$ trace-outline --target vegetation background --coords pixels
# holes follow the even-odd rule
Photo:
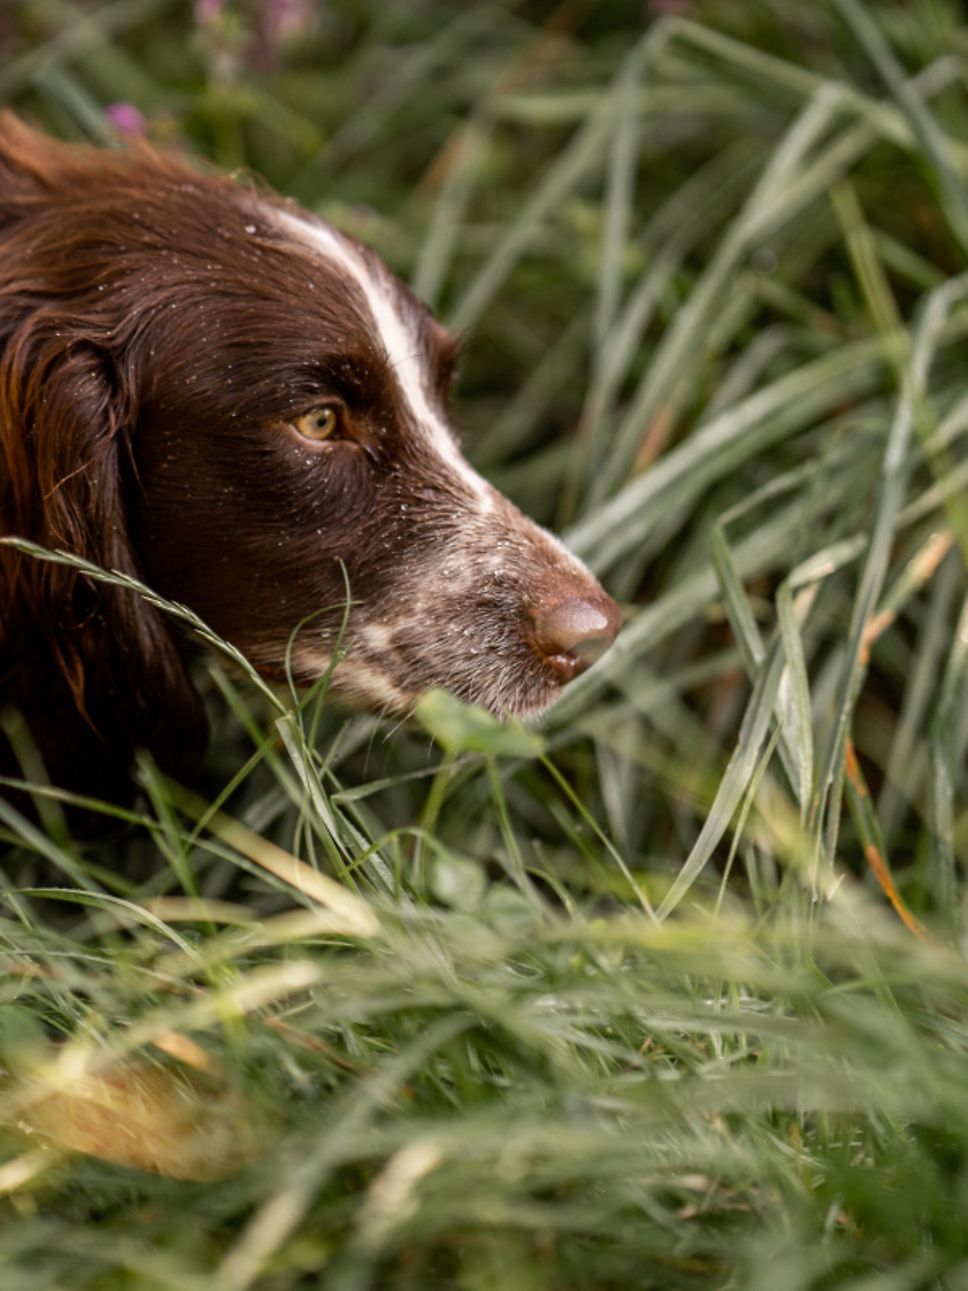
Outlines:
[[[967,344],[968,326],[968,32],[956,0],[608,0],[406,0],[7,0],[0,12],[0,98],[61,135],[117,145],[133,133],[260,176],[373,245],[468,341],[457,401],[469,457],[534,516],[561,530],[629,609],[621,640],[534,731],[500,727],[437,698],[406,728],[340,712],[325,697],[266,691],[213,651],[203,671],[215,725],[207,803],[141,767],[144,801],[130,814],[106,808],[103,837],[78,840],[12,716],[42,828],[1,802],[0,983],[0,1283],[5,1291],[150,1290],[747,1288],[753,1290],[968,1288],[968,990],[964,946],[968,805]]]

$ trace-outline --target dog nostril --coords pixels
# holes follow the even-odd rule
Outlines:
[[[603,655],[615,639],[622,622],[621,610],[613,600],[603,594],[593,600],[575,597],[534,613],[533,618],[536,644],[539,650],[550,659],[569,666],[561,668],[570,676],[576,675]]]

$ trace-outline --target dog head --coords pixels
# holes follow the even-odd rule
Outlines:
[[[328,669],[339,646],[333,687],[378,709],[402,714],[430,686],[442,686],[501,715],[538,711],[610,644],[621,622],[617,607],[580,563],[477,474],[462,456],[450,426],[446,401],[457,354],[445,330],[370,250],[289,203],[143,147],[120,153],[57,145],[6,116],[0,126],[0,430],[8,480],[0,486],[2,529],[136,574],[165,596],[186,604],[271,678],[282,679],[288,659],[298,681],[308,684]],[[35,570],[7,554],[1,590],[8,621],[29,606],[32,642],[45,633],[76,705],[96,728],[107,720],[103,672],[128,674],[131,739],[149,744],[165,724],[166,690],[191,691],[169,624],[130,593],[94,588],[70,571]],[[14,679],[26,635],[11,628],[2,661]]]

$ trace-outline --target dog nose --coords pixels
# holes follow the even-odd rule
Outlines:
[[[532,613],[535,643],[539,651],[566,681],[578,675],[603,655],[613,642],[622,624],[622,614],[618,604],[600,590],[595,596],[573,596]]]

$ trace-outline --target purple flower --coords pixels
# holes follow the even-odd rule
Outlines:
[[[314,17],[314,6],[311,0],[264,0],[262,20],[262,32],[267,42],[271,45],[287,42],[304,36],[312,29]]]
[[[194,11],[196,21],[199,25],[208,26],[212,25],[218,21],[224,8],[224,0],[195,0]]]
[[[131,138],[141,137],[145,135],[147,123],[143,114],[133,103],[119,102],[110,105],[104,109],[104,114],[111,127],[120,135]]]

